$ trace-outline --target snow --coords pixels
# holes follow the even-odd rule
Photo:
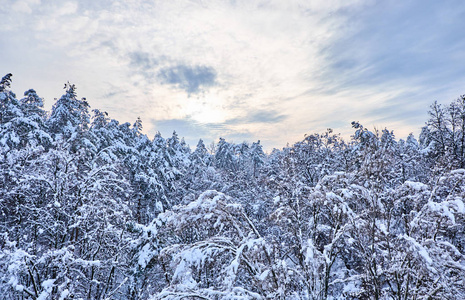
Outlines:
[[[465,174],[465,169],[454,169],[456,170],[452,170],[450,173],[454,175],[457,174],[463,174],[461,175]]]
[[[314,252],[315,250],[312,239],[308,239],[307,242],[305,253],[305,262],[306,264],[310,264],[314,258]]]
[[[340,189],[337,191],[341,192],[342,196],[346,199],[351,199],[353,197],[353,193],[348,189]]]
[[[425,248],[413,238],[404,234],[403,234],[399,237],[410,243],[410,244],[417,252],[428,264],[432,264],[432,262],[433,262],[426,249],[427,248]]]
[[[418,192],[428,190],[428,186],[425,184],[418,182],[406,181],[405,180],[404,185]]]
[[[453,200],[449,201],[449,202],[455,206],[456,212],[461,214],[465,214],[465,206],[462,198],[458,197]]]
[[[276,205],[280,202],[281,199],[280,196],[277,196],[273,198],[273,202],[275,206]]]
[[[438,203],[431,201],[427,202],[427,206],[430,210],[448,218],[454,225],[455,221],[455,217],[454,213],[450,210],[450,207],[451,201],[446,201]],[[454,200],[452,203],[454,204],[459,203],[459,207],[461,203],[463,208],[463,202],[458,201]]]
[[[420,153],[426,156],[427,155],[435,150],[432,149],[434,149],[435,143],[433,142],[431,142],[427,147],[420,150]]]
[[[359,292],[360,290],[357,286],[355,282],[353,281],[348,281],[350,282],[346,282],[343,289],[343,292],[347,294],[355,294]]]
[[[177,266],[175,271],[173,275],[173,281],[178,281],[182,283],[183,288],[192,289],[193,289],[197,286],[197,282],[192,278],[192,274],[190,269],[188,265],[185,260],[181,259],[180,263]]]
[[[337,195],[333,192],[328,192],[327,191],[326,196],[328,199],[342,202],[343,201],[341,197]]]
[[[271,270],[266,270],[260,274],[258,278],[260,281],[261,281],[265,280],[268,275],[270,271]]]
[[[387,227],[385,223],[384,225],[384,222],[380,220],[376,220],[375,222],[377,227],[380,229],[383,234],[388,235]]]
[[[47,300],[54,286],[55,279],[49,279],[44,281],[43,281],[41,285],[42,286],[44,290],[40,293],[37,299],[38,300]]]
[[[93,260],[95,261],[90,260],[86,260],[78,258],[73,260],[73,263],[81,265],[87,267],[98,267],[102,265],[101,261],[99,260]],[[69,255],[68,258],[70,258]]]
[[[182,252],[182,254],[181,259],[192,264],[198,265],[199,264],[203,261],[205,257],[201,250],[197,248],[194,248],[193,250],[187,251]]]
[[[70,293],[68,289],[66,289],[61,292],[59,300],[66,300],[70,294]]]
[[[15,276],[11,276],[8,282],[9,285],[11,285],[16,288],[18,285],[18,278]],[[11,269],[8,270],[11,272]]]

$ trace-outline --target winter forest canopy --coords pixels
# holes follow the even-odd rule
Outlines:
[[[91,110],[87,100],[78,98],[75,85],[65,84],[65,94],[57,100],[50,112],[44,111],[42,98],[31,88],[18,98],[11,90],[11,73],[1,79],[0,90],[0,299],[465,299],[465,95],[447,105],[433,104],[428,108],[429,116],[417,140],[412,133],[406,140],[398,140],[388,129],[371,131],[357,122],[353,122],[354,133],[350,141],[346,141],[329,129],[323,133],[306,135],[304,140],[265,155],[260,142],[235,144],[222,139],[212,147],[207,147],[201,139],[195,149],[190,149],[175,132],[167,139],[158,134],[151,139],[142,133],[142,121],[121,124],[98,109]]]

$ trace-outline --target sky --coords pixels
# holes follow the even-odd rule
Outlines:
[[[330,127],[348,140],[353,132],[350,121],[358,121],[366,127],[393,130],[397,138],[404,138],[412,131],[417,137],[426,120],[428,107],[434,100],[446,105],[465,93],[465,4],[462,0],[378,0],[264,0],[214,0],[125,0],[99,1],[3,0],[0,6],[0,72],[13,74],[12,90],[20,97],[28,88],[34,88],[43,99],[48,110],[63,93],[63,85],[68,81],[76,85],[78,96],[86,98],[92,107],[108,112],[111,118],[132,123],[141,116],[144,131],[151,139],[158,130],[165,137],[170,137],[174,129],[193,148],[200,137],[208,144],[222,137],[234,143],[261,141],[267,151],[301,141],[306,134],[321,133]]]

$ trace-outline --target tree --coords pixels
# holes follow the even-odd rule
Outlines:
[[[256,177],[258,176],[257,172],[258,168],[264,164],[264,160],[265,154],[263,151],[262,145],[260,145],[260,140],[257,140],[259,141],[253,143],[250,150],[253,167],[253,176]]]
[[[215,161],[216,167],[222,169],[226,172],[233,172],[237,169],[237,165],[234,146],[226,141],[224,138],[220,138],[215,153]]]
[[[77,97],[75,84],[66,83],[64,88],[66,92],[53,106],[50,117],[47,121],[47,125],[52,133],[55,140],[61,139],[67,143],[72,147],[75,147],[77,142],[89,127],[90,117],[88,110],[89,109],[89,105],[85,98],[79,99]]]

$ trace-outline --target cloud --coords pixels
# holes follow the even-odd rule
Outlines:
[[[149,53],[138,51],[133,51],[135,52],[130,52],[128,55],[130,61],[130,65],[133,67],[144,70],[152,69],[158,65],[158,63]]]
[[[113,98],[111,97],[120,98],[126,96],[128,92],[128,90],[124,90],[110,83],[108,83],[104,84],[108,87],[104,88],[102,85],[101,90],[100,97],[105,98]]]
[[[195,146],[200,138],[204,139],[206,141],[214,141],[221,136],[221,133],[224,133],[228,129],[222,124],[208,123],[204,123],[198,122],[189,117],[187,117],[180,119],[154,120],[151,121],[154,131],[160,131],[164,137],[172,136],[171,135],[173,131],[177,132],[179,136],[184,137],[187,143],[192,146]]]
[[[22,13],[28,14],[32,13],[32,10],[29,5],[26,1],[18,1],[14,3],[11,8],[12,10],[17,12]]]
[[[60,16],[75,14],[78,8],[78,4],[74,2],[66,2],[55,12]]]
[[[103,4],[93,1],[80,1],[78,6],[64,3],[58,4],[45,1],[31,17],[26,19],[17,14],[10,17],[18,24],[12,30],[19,36],[26,31],[30,36],[27,43],[9,43],[12,38],[0,42],[12,48],[25,49],[54,70],[60,87],[63,81],[69,80],[78,84],[80,95],[87,97],[93,107],[111,112],[112,117],[131,122],[140,115],[143,120],[162,119],[180,120],[194,116],[197,121],[209,121],[208,130],[223,123],[224,136],[237,134],[237,138],[248,136],[259,138],[265,143],[268,138],[285,145],[281,133],[273,132],[272,127],[290,127],[294,125],[283,125],[294,113],[297,120],[303,118],[294,110],[302,110],[295,95],[300,95],[311,86],[317,86],[313,78],[315,71],[323,67],[318,49],[332,40],[337,32],[330,30],[343,20],[338,17],[326,23],[327,14],[335,9],[359,6],[358,2],[341,1],[332,6],[322,7],[316,2],[309,4],[296,1],[237,1],[231,2],[205,1],[201,3],[193,1],[174,0],[154,3],[150,2],[113,1]],[[26,74],[41,74],[31,68],[35,64],[28,64]],[[110,82],[119,89],[107,88],[102,82]],[[297,137],[303,135],[302,129],[295,127]],[[43,86],[37,80],[31,83],[31,87]],[[153,133],[156,127],[148,125],[146,129]],[[72,15],[57,16],[61,12],[72,12]],[[194,127],[201,132],[206,125]],[[19,59],[7,58],[12,64]],[[309,74],[310,81],[304,77]]]
[[[164,134],[170,134],[174,131],[176,131],[182,136],[190,137],[196,135],[200,138],[210,135],[212,131],[220,131],[224,129],[224,127],[220,125],[216,124],[201,123],[191,119],[192,118],[186,117],[188,118],[178,119],[156,120],[152,120],[152,122],[156,131],[159,131]]]
[[[420,1],[404,1],[400,2],[378,2],[369,9],[360,12],[355,20],[353,15],[350,21],[354,22],[356,30],[336,40],[325,50],[328,62],[326,76],[339,85],[352,87],[357,86],[370,87],[400,82],[405,86],[415,86],[437,84],[441,81],[450,80],[447,74],[462,72],[465,68],[460,62],[465,58],[465,53],[456,51],[465,46],[465,41],[462,37],[462,28],[465,22],[452,20],[458,20],[465,15],[465,8],[457,9],[459,1],[452,1],[447,4],[428,1],[428,5]]]
[[[258,139],[270,147],[277,147],[300,140],[306,133],[320,132],[331,126],[336,132],[351,133],[350,121],[358,120],[368,127],[373,124],[393,129],[417,132],[424,121],[429,104],[435,100],[447,102],[462,94],[465,81],[465,37],[462,32],[465,25],[465,8],[459,0],[443,2],[413,0],[405,1],[342,0],[288,1],[275,0],[197,1],[178,0],[166,1],[92,1],[7,0],[0,8],[0,49],[4,69],[15,74],[13,87],[18,93],[34,87],[51,107],[50,100],[60,95],[63,82],[70,81],[78,86],[80,96],[87,97],[92,107],[108,111],[121,122],[133,122],[139,115],[144,120],[168,120],[157,123],[164,128],[180,126],[190,136],[215,136],[221,130],[225,135]],[[151,122],[143,128],[151,135],[157,130]]]
[[[225,124],[233,125],[238,124],[265,123],[269,124],[278,123],[283,121],[288,117],[284,115],[272,110],[260,110],[249,113],[245,116],[231,119],[225,121]]]
[[[158,77],[163,84],[168,84],[176,86],[177,88],[185,90],[189,94],[196,94],[200,92],[205,88],[217,85],[216,79],[217,75],[216,71],[212,68],[207,66],[189,66],[180,64],[173,67],[164,68],[159,71]]]

